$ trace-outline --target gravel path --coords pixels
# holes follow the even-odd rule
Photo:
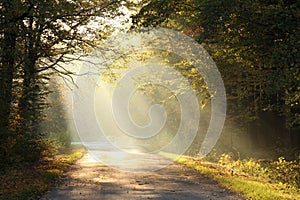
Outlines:
[[[47,194],[42,197],[43,200],[55,199],[62,200],[96,200],[100,199],[117,200],[131,200],[154,199],[160,200],[181,199],[189,200],[208,199],[221,199],[228,200],[243,199],[241,196],[226,189],[220,186],[214,181],[201,174],[195,170],[187,167],[181,164],[174,163],[165,168],[157,171],[151,172],[133,173],[120,171],[94,161],[87,153],[83,158],[77,161],[68,172],[65,173]]]

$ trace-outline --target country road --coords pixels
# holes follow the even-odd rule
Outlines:
[[[86,154],[72,166],[70,170],[63,175],[59,180],[41,199],[46,200],[98,200],[102,199],[113,200],[131,200],[154,199],[161,200],[180,199],[191,200],[222,199],[226,200],[243,199],[243,197],[220,186],[214,181],[196,171],[181,164],[175,163],[156,171],[149,171],[136,173],[130,172],[120,171],[95,161],[89,154]]]

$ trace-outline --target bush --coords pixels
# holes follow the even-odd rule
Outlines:
[[[254,178],[262,178],[267,180],[272,183],[276,183],[281,184],[283,188],[286,187],[300,188],[300,170],[299,161],[293,160],[295,161],[286,161],[283,157],[279,157],[277,161],[270,161],[266,162],[265,160],[256,160],[252,159],[236,160],[232,159],[231,154],[222,154],[219,159],[218,163],[234,175],[234,174],[246,176],[250,176]]]
[[[71,144],[71,139],[70,132],[68,131],[61,131],[63,132],[54,133],[50,133],[49,138],[51,141],[52,139],[55,144],[56,148],[59,150],[61,150],[65,148],[69,148]]]
[[[286,161],[283,157],[279,157],[278,160],[271,163],[270,164],[268,168],[268,173],[270,180],[276,182],[290,185],[291,186],[298,188],[300,188],[300,169],[299,162],[295,161],[297,160],[291,161]]]
[[[17,159],[15,151],[16,140],[14,137],[10,136],[7,136],[3,137],[2,135],[0,142],[0,161],[1,159],[0,166],[0,173],[4,173],[7,168],[15,163]]]
[[[259,162],[253,159],[247,160],[246,159],[242,160],[233,160],[230,154],[222,154],[219,160],[219,164],[230,170],[232,174],[244,175],[249,176],[262,178],[266,177],[266,175],[267,169],[261,166]]]
[[[54,155],[57,151],[56,147],[55,146],[54,141],[50,140],[41,136],[40,137],[34,138],[29,138],[25,137],[21,139],[20,140],[16,146],[16,155],[19,156],[19,162],[24,163],[33,164],[37,163],[42,160],[46,157],[50,157]]]

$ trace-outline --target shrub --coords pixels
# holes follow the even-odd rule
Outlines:
[[[71,143],[71,139],[70,132],[68,131],[61,131],[63,132],[54,133],[50,133],[49,138],[50,140],[54,140],[52,141],[54,142],[57,149],[62,150],[62,149],[70,147]]]
[[[219,160],[219,164],[223,166],[227,169],[231,171],[232,174],[247,175],[247,176],[258,177],[262,178],[267,176],[266,175],[267,169],[261,166],[259,162],[253,159],[247,160],[246,159],[242,160],[233,160],[231,155],[229,154],[222,154]]]
[[[295,160],[293,161],[286,161],[285,158],[281,157],[276,160],[278,161],[271,162],[268,168],[268,173],[270,180],[276,182],[290,185],[291,186],[298,188],[300,188],[300,169],[299,162]]]
[[[266,162],[264,159],[263,161],[251,159],[245,160],[247,159],[241,160],[234,160],[230,154],[222,154],[219,159],[218,163],[234,175],[234,174],[246,176],[250,176],[254,178],[262,178],[267,180],[272,183],[280,184],[283,188],[287,187],[300,188],[300,170],[299,161],[293,160],[295,161],[286,161],[283,157],[279,157],[277,161],[270,161]]]

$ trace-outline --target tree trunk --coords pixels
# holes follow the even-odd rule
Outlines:
[[[0,72],[0,132],[1,134],[6,133],[9,131],[9,120],[11,112],[12,95],[14,70],[14,66],[15,60],[14,58],[16,41],[16,35],[10,31],[8,31],[4,33],[2,45]]]
[[[26,57],[23,68],[23,77],[22,92],[20,100],[20,109],[21,127],[20,127],[22,132],[31,132],[34,125],[34,121],[36,121],[36,112],[38,112],[35,108],[36,106],[37,96],[39,92],[39,89],[37,81],[38,80],[36,72],[36,65],[37,57],[35,49],[35,35],[33,31],[32,30],[32,34],[26,39],[28,39],[26,47]],[[31,19],[30,21],[31,29],[33,25],[33,19]]]

